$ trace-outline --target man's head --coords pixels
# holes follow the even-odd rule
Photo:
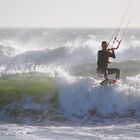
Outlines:
[[[102,41],[101,47],[102,45],[102,50],[106,50],[108,46],[108,43],[106,41]]]

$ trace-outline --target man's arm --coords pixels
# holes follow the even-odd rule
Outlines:
[[[100,51],[98,51],[97,56],[97,65],[99,63]]]
[[[116,58],[115,54],[114,49],[110,50],[113,52],[109,52],[109,57]]]

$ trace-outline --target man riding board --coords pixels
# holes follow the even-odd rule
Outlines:
[[[110,63],[109,60],[110,57],[115,59],[116,58],[114,50],[114,48],[110,49],[107,49],[108,45],[109,44],[105,41],[102,41],[101,47],[102,45],[102,50],[99,50],[98,53],[98,57],[97,66],[98,64],[97,71],[98,75],[99,75],[103,74],[105,79],[104,81],[109,80],[108,77],[108,75],[115,74],[116,74],[114,82],[116,82],[120,77],[120,70],[116,68],[108,68],[108,64]]]

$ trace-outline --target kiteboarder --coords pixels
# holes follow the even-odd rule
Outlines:
[[[115,48],[107,49],[108,45],[109,44],[105,41],[102,41],[101,46],[102,46],[102,50],[99,50],[98,53],[98,57],[97,66],[98,64],[97,71],[98,75],[104,75],[105,80],[106,80],[110,79],[108,77],[108,75],[115,74],[116,76],[115,75],[115,80],[114,82],[118,80],[120,77],[120,70],[117,68],[108,68],[108,64],[110,63],[109,60],[110,56],[111,57],[115,59],[116,58],[114,50],[115,50]]]

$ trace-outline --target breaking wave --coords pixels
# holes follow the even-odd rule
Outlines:
[[[28,51],[23,52],[20,54],[16,54],[18,55],[11,56],[11,51],[15,51],[14,48],[11,48],[3,46],[3,48],[1,45],[0,55],[1,53],[0,59],[1,57],[0,62],[2,69],[8,72],[11,71],[20,71],[24,72],[29,71],[35,71],[36,67],[45,66],[49,67],[48,66],[52,65],[64,67],[80,64],[91,63],[95,63],[97,58],[96,59],[97,51],[99,48],[97,49],[99,43],[96,43],[92,40],[88,40],[90,41],[85,42],[77,47],[76,48],[75,44],[69,44],[69,42],[66,46],[53,49],[38,50]],[[130,47],[123,50],[117,54],[117,60],[118,62],[132,59],[135,60],[139,60],[139,52],[140,47],[139,46],[139,42],[138,42],[135,40],[131,45]],[[129,54],[131,55],[126,55]]]
[[[131,32],[127,34],[127,38],[122,45],[122,49],[118,50],[117,54],[117,63],[112,63],[111,67],[120,67],[122,74],[122,79],[117,84],[105,87],[101,87],[99,78],[96,73],[96,56],[102,39],[108,40],[108,38],[106,30],[97,32],[99,30],[77,30],[79,31],[71,30],[50,30],[44,31],[43,29],[35,31],[34,30],[28,31],[29,30],[12,31],[11,35],[4,34],[5,30],[0,32],[0,68],[1,72],[0,81],[0,119],[3,120],[15,121],[28,120],[42,121],[46,120],[63,121],[72,120],[76,118],[81,120],[86,118],[95,119],[93,118],[136,116],[140,116],[140,75],[139,46],[138,35],[132,36]]]
[[[100,86],[101,81],[90,77],[82,78],[84,77],[77,77],[71,76],[67,73],[61,70],[62,71],[57,71],[55,77],[50,77],[49,75],[33,73],[35,74],[5,75],[0,78],[0,104],[1,108],[0,115],[1,120],[15,120],[19,121],[24,120],[35,120],[42,121],[46,120],[61,121],[72,120],[75,118],[80,119],[89,118],[93,119],[98,117],[101,118],[107,117],[107,118],[136,116],[140,116],[140,94],[139,96],[140,88],[140,75],[133,77],[128,77],[124,80],[117,83],[117,84],[105,87]]]

